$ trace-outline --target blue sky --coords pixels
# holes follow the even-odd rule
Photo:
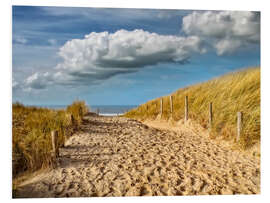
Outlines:
[[[207,80],[220,75],[245,67],[260,65],[260,14],[256,12],[204,11],[172,10],[132,9],[87,8],[55,7],[13,6],[12,44],[13,102],[18,101],[25,104],[38,105],[69,104],[75,99],[82,99],[91,105],[138,105],[154,98],[169,94],[182,87]]]

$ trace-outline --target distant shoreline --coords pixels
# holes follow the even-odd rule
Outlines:
[[[106,113],[102,113],[98,115],[103,116],[116,116],[125,115],[122,113],[115,114],[111,113],[113,114]]]
[[[138,107],[138,105],[88,105],[90,112],[95,112],[96,114],[99,110],[99,115],[106,116],[117,116],[122,115],[128,111],[130,111],[130,110]],[[28,107],[47,108],[57,110],[64,109],[69,105],[26,105],[24,106]]]

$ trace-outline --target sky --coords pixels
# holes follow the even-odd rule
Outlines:
[[[12,11],[12,101],[30,105],[64,105],[69,104],[76,99],[85,100],[88,105],[138,105],[160,96],[167,95],[180,88],[193,84],[205,81],[221,75],[247,67],[260,65],[260,13],[249,11],[214,11],[135,9],[96,8],[56,7],[13,6]]]

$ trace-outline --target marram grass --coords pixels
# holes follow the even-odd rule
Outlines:
[[[12,153],[13,177],[14,177],[23,172],[30,172],[46,167],[51,166],[53,160],[51,154],[52,147],[51,140],[51,130],[57,130],[59,138],[57,147],[63,146],[66,137],[70,136],[76,127],[81,123],[83,115],[88,111],[87,107],[83,101],[75,101],[65,109],[61,110],[53,110],[45,108],[30,107],[26,107],[18,103],[12,104]],[[72,123],[71,115],[74,117],[73,122]]]
[[[173,119],[177,121],[184,118],[185,96],[188,96],[189,106],[189,118],[195,120],[205,128],[209,127],[208,121],[209,117],[209,103],[212,102],[213,106],[213,120],[211,133],[211,137],[215,137],[220,136],[225,139],[235,139],[237,131],[236,132],[237,120],[237,112],[240,111],[243,113],[243,125],[241,137],[238,145],[243,149],[247,149],[260,140],[260,67],[248,68],[219,77],[209,81],[184,88],[172,93],[174,106]],[[150,119],[155,119],[160,112],[160,98],[157,98],[146,103],[126,113],[124,116],[141,120]],[[170,100],[169,95],[163,97],[163,110],[162,119],[168,120],[171,115],[170,112]]]

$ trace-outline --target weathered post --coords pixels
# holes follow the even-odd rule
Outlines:
[[[99,115],[100,111],[98,107],[97,111],[97,115]]]
[[[83,116],[82,107],[80,106],[79,110],[79,114],[82,119]]]
[[[71,120],[72,126],[75,125],[75,120],[73,115],[71,113]]]
[[[170,99],[170,112],[172,116],[173,113],[173,96],[171,94]]]
[[[236,141],[238,142],[240,139],[242,127],[242,121],[243,117],[242,119],[243,115],[242,117],[242,112],[237,112],[237,136]]]
[[[185,121],[189,120],[188,119],[188,96],[185,96]]]
[[[209,127],[211,130],[212,126],[213,117],[212,108],[212,102],[210,102],[209,107]]]
[[[52,147],[52,152],[54,157],[59,157],[58,141],[58,131],[53,131],[55,130],[51,131],[51,135]]]
[[[163,98],[161,98],[160,103],[160,115],[162,115],[163,111]]]
[[[66,136],[67,136],[65,132],[64,134],[64,129],[63,124],[61,124],[61,128],[60,132],[63,132],[63,141],[60,147],[66,147],[65,144],[66,140],[67,140]]]

